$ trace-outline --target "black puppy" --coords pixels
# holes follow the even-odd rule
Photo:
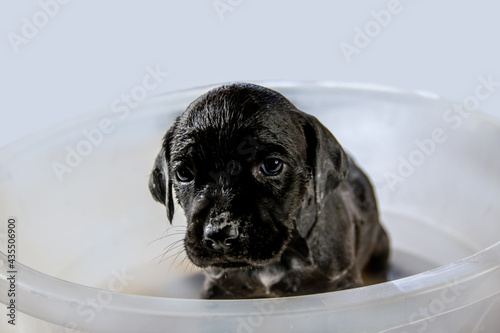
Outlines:
[[[362,271],[368,267],[372,269],[384,269],[389,253],[388,237],[379,222],[376,202],[370,182],[364,174],[347,155],[331,133],[314,117],[300,111],[279,93],[266,88],[250,84],[232,84],[213,89],[192,102],[167,133],[150,179],[150,189],[155,199],[166,205],[168,218],[171,222],[174,212],[173,187],[187,218],[187,231],[184,242],[186,253],[192,262],[205,270],[207,276],[203,296],[209,298],[249,298],[297,295],[330,291],[363,286]]]

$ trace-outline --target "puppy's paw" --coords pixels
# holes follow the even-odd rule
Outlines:
[[[218,286],[214,284],[209,284],[211,285],[205,285],[200,295],[202,299],[225,299],[230,298],[225,291]]]

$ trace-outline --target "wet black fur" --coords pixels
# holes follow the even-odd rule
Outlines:
[[[185,241],[186,254],[194,264],[205,269],[207,274],[203,296],[211,298],[248,298],[297,295],[350,288],[363,285],[361,273],[366,267],[381,269],[386,265],[389,251],[387,235],[380,225],[375,197],[369,180],[344,151],[331,133],[314,117],[300,111],[279,93],[257,85],[238,83],[215,88],[192,102],[167,132],[150,179],[150,190],[156,200],[166,205],[168,220],[172,220],[174,212],[173,188],[186,216],[188,225]],[[237,228],[239,235],[238,244],[220,253],[208,248],[203,241],[203,232],[208,224],[216,225],[228,221]],[[267,157],[278,158],[286,165],[279,176],[265,176],[259,167]],[[178,168],[188,168],[195,175],[194,180],[188,183],[179,181],[176,176]]]

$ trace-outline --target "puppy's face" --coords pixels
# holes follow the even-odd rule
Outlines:
[[[313,173],[311,159],[311,143],[307,139],[307,122],[302,113],[278,93],[254,85],[230,85],[213,90],[194,101],[178,119],[166,135],[162,151],[159,155],[150,182],[151,191],[156,199],[166,204],[170,221],[173,214],[172,187],[186,215],[188,228],[185,240],[185,249],[190,260],[199,267],[236,268],[250,266],[262,266],[277,260],[288,243],[295,228],[298,209],[302,204],[307,185]]]

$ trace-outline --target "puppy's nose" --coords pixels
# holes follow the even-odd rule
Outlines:
[[[208,224],[204,231],[204,245],[208,248],[217,251],[223,251],[235,246],[238,241],[239,233],[237,227],[231,224],[227,224],[224,226],[220,226],[212,224]]]

